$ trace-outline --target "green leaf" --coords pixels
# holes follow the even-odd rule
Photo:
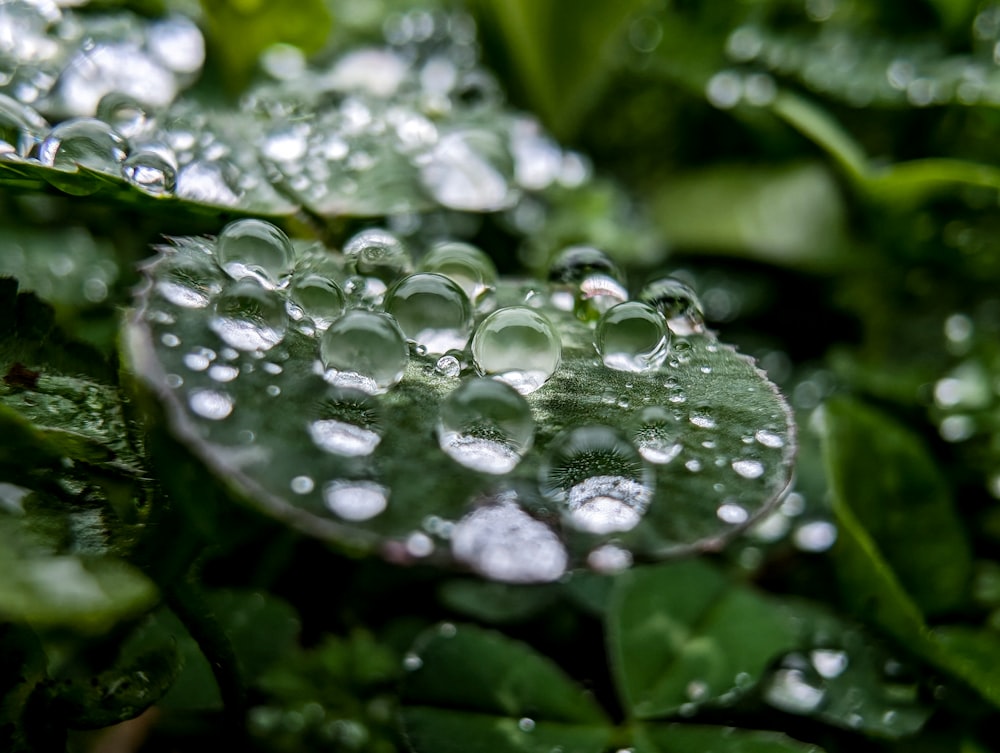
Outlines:
[[[465,579],[451,579],[443,583],[439,590],[440,599],[446,607],[471,618],[495,624],[523,621],[537,615],[552,605],[559,593],[552,587],[526,586]]]
[[[800,742],[780,733],[744,730],[730,727],[714,727],[685,724],[643,724],[636,727],[636,753],[688,753],[692,751],[711,751],[715,753],[824,753],[818,746]]]
[[[609,653],[620,694],[630,713],[642,720],[676,714],[682,706],[735,700],[756,684],[772,661],[796,646],[798,637],[789,618],[773,602],[749,589],[734,584],[713,567],[696,560],[681,563],[640,568],[619,576],[607,619]]]
[[[625,2],[589,4],[584,10],[570,0],[539,3],[531,0],[482,0],[480,5],[487,18],[499,28],[507,57],[513,64],[518,80],[532,109],[541,114],[543,120],[561,139],[571,139],[608,84],[610,71],[615,60],[614,53],[634,12],[646,4],[646,0],[629,0]]]
[[[227,87],[232,91],[240,91],[249,80],[257,65],[260,56],[269,46],[281,43],[300,48],[306,54],[316,53],[326,41],[333,21],[327,4],[321,0],[297,0],[294,5],[256,0],[201,0],[207,32],[212,51],[217,57],[214,62],[222,69]]]
[[[842,513],[848,513],[861,526],[918,607],[925,613],[938,613],[959,607],[966,602],[972,578],[971,551],[947,484],[930,454],[915,435],[889,417],[859,403],[841,399],[828,402],[823,412],[826,460],[834,496]],[[853,602],[859,587],[850,578],[842,582],[846,597]]]
[[[443,624],[421,637],[407,661],[408,672],[402,690],[404,732],[415,751],[448,753],[461,750],[542,752],[558,745],[567,751],[600,753],[609,743],[611,731],[604,715],[594,702],[556,666],[524,644],[472,626]]]
[[[522,522],[496,534],[487,556],[525,561],[523,569],[498,571],[494,560],[478,560],[478,546],[462,562],[478,572],[517,582],[551,581],[560,577],[564,545],[580,559],[613,534],[621,547],[660,558],[699,548],[715,548],[769,509],[788,484],[795,445],[790,418],[782,398],[750,360],[717,341],[712,332],[672,336],[672,357],[660,367],[634,373],[611,369],[595,358],[593,329],[573,313],[555,307],[547,285],[529,280],[502,280],[496,293],[499,307],[521,305],[530,297],[558,331],[562,350],[561,363],[547,383],[525,398],[536,428],[533,449],[507,474],[482,473],[457,463],[434,439],[441,403],[461,382],[435,367],[440,354],[409,357],[401,381],[381,395],[342,397],[317,372],[322,336],[305,320],[284,322],[284,311],[297,280],[315,271],[349,287],[345,258],[315,247],[298,247],[293,278],[287,288],[259,291],[262,304],[277,317],[281,342],[257,353],[233,350],[220,336],[212,307],[229,284],[210,240],[180,239],[148,268],[149,282],[125,331],[125,358],[145,389],[164,407],[170,432],[222,481],[256,508],[309,535],[409,559],[448,562],[451,539],[441,533],[464,522],[485,502]],[[564,432],[594,424],[612,427],[624,441],[646,442],[651,434],[663,442],[669,462],[647,463],[635,456],[639,474],[649,473],[656,492],[644,517],[612,530],[589,531],[576,524],[553,533],[550,524],[570,511],[540,498],[548,447]],[[312,423],[328,410],[354,412],[338,420],[366,433],[374,444],[360,453],[326,448],[310,434]],[[375,504],[371,512],[343,512],[329,496],[343,487]],[[550,559],[524,560],[518,537],[528,531]],[[514,492],[533,519],[501,505],[504,492]],[[465,354],[461,367],[469,377],[474,371]],[[636,451],[615,443],[624,458]],[[222,373],[236,377],[222,383],[215,378]]]
[[[47,658],[37,635],[27,626],[0,622],[0,747],[12,753],[31,753],[30,732],[24,728],[35,720],[28,718],[26,711],[32,694],[43,680],[47,678]]]

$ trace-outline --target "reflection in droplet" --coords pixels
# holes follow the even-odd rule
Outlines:
[[[601,275],[621,283],[623,278],[617,266],[605,253],[591,246],[570,246],[559,252],[553,259],[549,266],[548,277],[551,282],[557,285],[570,286],[577,286],[586,279],[595,275]]]
[[[487,310],[487,304],[496,287],[497,279],[497,270],[490,257],[477,247],[461,242],[444,242],[436,245],[421,259],[420,266],[421,271],[441,274],[457,283],[467,295],[474,308],[480,311]]]
[[[679,455],[683,446],[678,442],[679,434],[675,417],[665,408],[658,406],[648,406],[640,412],[632,437],[634,443],[640,454],[649,462],[659,464],[667,464]]]
[[[555,372],[561,360],[561,343],[557,330],[547,318],[538,312],[526,307],[508,307],[493,312],[477,328],[472,341],[472,352],[475,368],[480,375],[491,376],[509,384],[522,394],[528,394],[540,388]]]
[[[507,384],[489,379],[469,379],[450,393],[441,404],[437,432],[438,440],[442,450],[459,463],[475,470],[493,474],[507,473],[515,467],[533,443],[534,425],[530,409],[523,397]]]
[[[384,511],[387,505],[389,489],[372,481],[359,481],[339,480],[326,483],[323,488],[324,501],[328,508],[341,518],[351,521],[362,521],[371,519]]]
[[[282,302],[274,293],[264,288],[253,278],[245,278],[228,286],[216,301],[213,316],[209,323],[211,328],[231,347],[246,351],[266,351],[281,342],[287,330],[288,317]]]
[[[76,169],[77,165],[112,174],[119,174],[122,162],[126,159],[128,148],[126,140],[108,124],[96,119],[88,118],[79,118],[65,121],[55,126],[39,147],[38,158],[42,164],[64,169]]]
[[[383,393],[401,380],[409,358],[409,353],[404,336],[391,316],[386,314],[352,309],[332,323],[324,334],[320,344],[320,356],[324,365],[333,372],[328,379],[332,383],[340,386],[357,388],[370,394]]]
[[[679,279],[666,277],[647,284],[640,293],[639,299],[657,309],[664,317],[671,332],[676,335],[685,336],[700,333],[705,331],[702,305],[697,295],[691,287]]]
[[[406,337],[432,355],[439,355],[451,350],[462,350],[467,343],[473,327],[473,316],[468,297],[457,283],[442,275],[433,273],[418,273],[403,278],[387,291],[384,300],[385,311],[395,318]]]
[[[343,253],[351,270],[359,275],[376,277],[389,284],[402,275],[412,272],[412,260],[406,248],[398,237],[389,231],[379,228],[369,228],[354,235],[344,244]]]
[[[750,459],[742,459],[744,460],[733,461],[732,466],[733,470],[742,477],[748,479],[755,479],[760,477],[764,474],[765,470],[763,463],[758,460]]]
[[[368,394],[359,390],[330,386],[312,411],[315,418],[308,423],[308,430],[314,443],[327,452],[349,457],[369,455],[381,441],[382,419],[380,407],[376,400]]]
[[[635,301],[629,301],[614,306],[605,313],[598,322],[594,336],[594,346],[607,367],[621,371],[641,372],[659,368],[667,357],[669,337],[664,318],[651,306]]]
[[[156,285],[157,292],[172,304],[185,308],[203,308],[207,306],[211,298],[219,289],[219,284],[212,280],[209,260],[178,256],[170,259],[166,270],[158,273]]]
[[[256,219],[241,219],[227,224],[218,237],[216,251],[220,265],[233,279],[239,280],[250,275],[266,287],[275,287],[286,276],[291,273],[294,263],[294,254],[290,240],[279,228],[268,222]]]
[[[318,330],[324,330],[343,313],[345,306],[345,295],[335,281],[326,276],[317,274],[309,274],[296,280],[290,291],[293,315],[307,315]]]
[[[160,150],[143,148],[135,151],[126,159],[122,166],[122,175],[130,183],[146,193],[156,196],[169,194],[173,193],[176,187],[176,169],[174,164],[164,156]]]
[[[196,414],[204,418],[212,420],[222,420],[229,416],[233,410],[234,404],[232,397],[226,393],[210,389],[199,389],[191,392],[188,398],[189,408]]]
[[[806,670],[797,668],[783,668],[776,671],[764,691],[764,699],[771,705],[783,711],[796,714],[806,714],[818,709],[825,699],[826,691],[821,678],[813,678]]]
[[[455,559],[481,575],[496,580],[513,583],[538,583],[555,581],[563,575],[567,568],[568,556],[564,546],[554,531],[542,522],[532,517],[510,498],[516,495],[498,495],[497,502],[479,507],[461,519],[454,527],[451,537],[452,552]]]
[[[653,475],[635,448],[617,430],[603,426],[584,426],[565,431],[551,441],[539,472],[540,488],[545,495],[561,503],[569,523],[578,529],[599,534],[629,530],[638,524],[650,504],[653,493]]]

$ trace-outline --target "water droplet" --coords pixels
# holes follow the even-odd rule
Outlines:
[[[832,679],[840,676],[846,669],[849,663],[849,658],[845,651],[833,649],[816,649],[810,652],[810,659],[814,667],[821,677],[828,679]]]
[[[665,408],[658,406],[648,406],[639,413],[636,426],[632,434],[632,439],[640,454],[649,462],[659,464],[667,464],[679,455],[683,446],[677,441],[679,434],[676,417]]]
[[[386,312],[392,315],[407,338],[425,349],[425,353],[439,355],[451,350],[462,350],[467,343],[473,327],[473,317],[468,298],[456,282],[439,274],[429,273],[418,273],[403,278],[387,291],[383,302]]]
[[[545,316],[528,307],[510,307],[497,310],[488,316],[478,327],[472,341],[472,352],[475,368],[480,375],[491,376],[507,383],[523,395],[533,392],[542,386],[555,372],[561,360],[561,341],[555,328]]]
[[[172,333],[164,333],[160,339],[162,344],[166,347],[171,348],[179,346],[181,342],[180,338],[176,335]]]
[[[22,158],[27,157],[33,148],[50,129],[48,122],[33,109],[0,92],[0,154],[13,154]]]
[[[236,378],[239,374],[239,369],[233,366],[226,364],[214,364],[208,370],[208,374],[210,378],[217,382],[224,383],[230,382]]]
[[[438,440],[442,450],[459,463],[475,470],[493,474],[504,474],[513,469],[532,445],[534,434],[534,424],[529,407],[523,397],[509,385],[494,380],[473,378],[464,382],[449,394],[441,404],[437,432]]]
[[[266,351],[278,344],[284,337],[287,328],[288,318],[284,305],[274,293],[264,288],[253,278],[245,278],[229,285],[215,303],[214,315],[210,321],[210,328],[229,345],[243,351]]]
[[[410,66],[409,62],[390,50],[379,48],[366,48],[353,51],[340,57],[328,75],[329,86],[341,91],[365,91],[377,97],[388,98],[397,90],[406,77]]]
[[[733,525],[738,525],[746,522],[749,518],[749,514],[745,508],[738,504],[731,502],[726,502],[718,507],[716,513],[718,518],[725,523]]]
[[[632,554],[627,550],[612,544],[606,544],[595,549],[588,554],[587,561],[588,566],[596,572],[604,574],[613,574],[625,571],[631,566],[633,561]]]
[[[308,425],[310,436],[316,445],[327,452],[352,457],[369,455],[381,441],[382,415],[379,404],[372,396],[359,390],[329,386],[325,394],[313,408],[313,418]]]
[[[315,484],[312,478],[308,476],[296,476],[291,480],[290,487],[294,493],[302,495],[312,492],[315,487]]]
[[[194,349],[185,355],[183,360],[186,367],[193,371],[199,372],[204,371],[210,366],[212,361],[215,357],[215,353],[207,348],[200,347]]]
[[[535,728],[535,722],[532,718],[524,717],[518,720],[518,728],[523,732],[532,732]]]
[[[358,275],[373,276],[390,283],[399,277],[412,272],[412,260],[401,240],[391,232],[378,228],[370,228],[357,233],[344,244],[343,253],[349,267]]]
[[[545,495],[562,503],[568,523],[581,530],[600,534],[629,530],[637,525],[650,504],[653,491],[653,475],[635,448],[617,430],[602,426],[583,426],[563,432],[550,443],[539,474],[541,490]]]
[[[435,365],[435,371],[440,375],[452,378],[458,377],[461,372],[461,363],[459,359],[452,355],[444,355],[439,358]]]
[[[763,446],[774,449],[780,448],[784,446],[784,440],[778,433],[762,429],[755,432],[754,439]]]
[[[193,201],[225,207],[234,207],[239,204],[242,190],[238,189],[238,171],[233,165],[222,160],[209,161],[198,158],[188,163],[178,171],[175,188],[177,196]]]
[[[796,547],[803,551],[819,553],[828,550],[835,543],[837,536],[837,530],[834,524],[828,521],[813,521],[800,525],[793,534],[793,540]]]
[[[420,532],[414,532],[407,537],[405,544],[406,552],[413,557],[421,558],[426,557],[433,553],[435,546],[433,540],[425,534]]]
[[[119,91],[112,91],[102,97],[97,104],[96,113],[98,119],[108,124],[126,138],[132,139],[142,134],[150,123],[146,106],[126,93]]]
[[[732,466],[733,470],[742,477],[748,479],[755,479],[760,477],[764,474],[765,470],[763,463],[758,460],[748,459],[733,461]]]
[[[320,354],[323,364],[334,372],[328,380],[340,386],[357,388],[372,394],[384,392],[401,380],[409,358],[405,337],[391,316],[386,314],[361,310],[351,310],[332,323],[324,334],[320,344]]]
[[[274,288],[292,271],[294,264],[294,254],[290,240],[279,228],[268,222],[256,219],[241,219],[227,224],[218,237],[216,251],[220,266],[234,279],[239,280],[250,275],[265,287]]]
[[[667,357],[669,337],[664,319],[655,309],[644,303],[630,301],[613,306],[600,318],[595,331],[594,345],[606,366],[615,370],[638,372],[657,369]]]
[[[329,509],[343,519],[351,521],[362,521],[371,519],[384,511],[387,505],[389,489],[372,481],[357,481],[339,480],[326,483],[323,488],[324,500]]]
[[[573,310],[579,320],[591,323],[606,313],[613,307],[627,301],[628,297],[627,291],[621,283],[612,277],[601,274],[595,274],[584,278],[576,289]]]
[[[171,15],[152,24],[147,35],[147,45],[152,55],[162,64],[177,74],[193,74],[201,69],[205,58],[205,45],[203,36],[195,23],[182,15]]]
[[[422,660],[416,653],[409,652],[404,656],[403,665],[404,669],[408,671],[415,671],[420,669],[424,665]]]
[[[487,130],[469,129],[445,134],[430,151],[420,169],[420,178],[424,187],[437,202],[446,208],[463,211],[483,212],[496,211],[510,205],[516,194],[509,189],[508,177],[514,173],[510,154],[498,135]]]
[[[707,413],[700,412],[698,413],[692,413],[689,418],[691,424],[697,427],[705,429],[711,429],[716,428],[717,425],[715,419]]]
[[[620,271],[613,261],[604,252],[589,246],[570,246],[559,252],[550,263],[548,277],[551,282],[563,286],[576,287],[587,278],[596,275],[602,275],[610,278],[620,283],[623,279]]]
[[[480,249],[470,244],[459,242],[444,242],[436,245],[424,256],[419,265],[422,271],[444,275],[459,285],[466,294],[475,309],[479,311],[488,310],[497,282],[497,270],[491,259]]]
[[[821,678],[813,677],[803,669],[795,668],[784,668],[776,671],[764,691],[764,699],[771,705],[783,711],[795,714],[806,714],[818,709],[825,699],[826,693]]]
[[[163,154],[163,150],[154,148],[141,148],[134,151],[124,162],[122,166],[122,175],[130,183],[146,193],[156,196],[169,194],[173,193],[176,187],[176,168],[174,163]]]
[[[454,527],[451,537],[452,552],[455,559],[479,574],[491,579],[512,583],[538,583],[555,581],[563,575],[568,565],[568,554],[555,532],[544,523],[532,517],[511,499],[515,494],[497,494],[494,502],[480,507],[463,517]]]
[[[664,317],[671,332],[677,335],[684,336],[705,332],[703,309],[700,300],[692,288],[681,280],[669,276],[647,284],[640,293],[639,299],[657,309]]]
[[[122,162],[126,159],[128,148],[126,140],[110,126],[102,121],[90,118],[79,118],[65,121],[54,127],[42,142],[38,151],[38,159],[43,164],[66,170],[76,170],[77,166],[83,166],[90,169],[115,175],[120,174]]]
[[[331,323],[343,313],[345,306],[345,297],[343,292],[334,280],[320,274],[309,274],[293,282],[290,293],[294,311],[309,317],[316,329],[321,331],[327,329]]]
[[[191,392],[188,399],[190,409],[196,414],[204,418],[212,420],[222,420],[229,416],[233,410],[234,404],[232,397],[226,393],[210,389],[199,389]]]

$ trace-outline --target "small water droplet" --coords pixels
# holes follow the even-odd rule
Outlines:
[[[518,720],[518,728],[523,732],[532,732],[535,728],[535,722],[532,718],[524,717]]]
[[[326,483],[323,488],[324,500],[329,509],[343,519],[357,522],[371,519],[384,511],[387,505],[389,489],[372,481],[355,481],[339,480]]]
[[[320,357],[326,368],[333,371],[328,380],[339,386],[353,387],[375,395],[384,392],[401,380],[409,358],[405,337],[392,317],[386,314],[361,310],[350,310],[331,324],[323,336],[320,345]]]
[[[212,420],[222,420],[229,416],[232,412],[234,405],[232,397],[226,393],[210,389],[199,389],[191,392],[188,398],[189,407],[196,414],[204,418]]]
[[[412,272],[412,258],[401,240],[395,234],[380,228],[369,228],[354,235],[344,244],[343,253],[350,269],[358,275],[378,278],[386,283],[390,283],[399,277]]]
[[[435,365],[435,371],[440,375],[452,378],[458,377],[461,372],[461,363],[459,359],[452,355],[444,355],[439,358]]]
[[[441,404],[437,432],[439,444],[442,450],[460,464],[485,473],[502,474],[512,470],[532,445],[534,434],[534,424],[529,407],[523,397],[509,385],[490,379],[473,378],[464,382],[449,394]]]
[[[749,517],[748,511],[740,505],[732,502],[726,502],[718,507],[716,513],[718,518],[724,522],[733,525],[738,525],[747,521]]]
[[[707,429],[714,429],[717,425],[715,419],[710,415],[703,412],[692,413],[689,418],[690,423],[698,428]]]
[[[828,521],[812,521],[799,526],[793,534],[793,541],[799,550],[818,553],[828,550],[835,543],[837,536],[837,530],[834,524]]]
[[[601,534],[629,530],[638,524],[649,506],[653,492],[653,475],[635,448],[617,430],[603,426],[582,426],[563,432],[550,443],[539,473],[540,487],[545,495],[561,503],[569,523],[580,530]]]
[[[249,275],[265,287],[274,288],[293,270],[294,254],[290,240],[279,228],[268,222],[256,219],[241,219],[227,224],[218,237],[216,251],[220,265],[233,279],[239,280]]]
[[[179,346],[181,342],[180,338],[176,335],[172,333],[164,333],[160,339],[162,344],[166,347],[171,348]]]
[[[479,574],[491,579],[512,583],[538,583],[555,581],[563,575],[568,565],[568,554],[555,532],[544,523],[532,517],[515,502],[516,495],[512,493],[501,493],[491,498],[490,503],[479,507],[465,516],[455,525],[451,535],[452,552],[455,559]]]
[[[439,355],[451,350],[462,350],[466,345],[473,328],[473,318],[469,299],[459,285],[445,276],[434,273],[418,273],[403,278],[390,288],[383,299],[386,312],[392,315],[407,338],[426,349],[426,354]]]
[[[587,557],[587,565],[596,572],[604,574],[613,574],[625,571],[632,565],[633,559],[632,554],[627,550],[613,544],[607,544],[599,547],[590,552]]]
[[[755,432],[754,439],[763,446],[774,449],[780,448],[784,446],[784,440],[778,433],[762,429]]]
[[[821,679],[812,677],[804,669],[794,668],[784,668],[776,671],[764,690],[764,698],[771,705],[783,711],[795,714],[806,714],[818,709],[825,699],[826,691]]]
[[[621,371],[642,372],[658,368],[666,358],[670,338],[663,317],[649,305],[634,301],[630,301],[613,306],[603,315],[597,325],[594,337],[594,346],[607,367]]]
[[[405,655],[403,662],[404,669],[408,671],[415,671],[420,669],[423,665],[423,661],[417,654],[410,652]]]
[[[640,293],[639,300],[650,305],[663,315],[671,332],[676,335],[685,336],[705,332],[703,309],[700,300],[692,288],[681,280],[671,277],[665,277],[647,284]]]
[[[236,378],[239,374],[239,368],[226,364],[214,364],[208,370],[208,374],[210,378],[217,382],[223,383],[230,382]]]
[[[283,302],[272,292],[264,288],[253,278],[245,278],[229,285],[216,301],[213,316],[209,323],[212,330],[229,345],[242,351],[266,351],[281,342],[287,330],[288,318]]]
[[[561,343],[557,330],[543,314],[526,307],[508,307],[492,312],[477,328],[472,341],[472,352],[475,368],[480,375],[491,376],[507,383],[523,395],[533,392],[542,386],[555,372],[561,360]]]
[[[315,484],[312,478],[308,476],[296,476],[291,480],[290,487],[294,493],[302,495],[312,492],[315,487]]]
[[[764,474],[765,470],[763,463],[758,460],[748,459],[733,461],[732,466],[733,470],[742,477],[748,479],[755,479],[760,477]]]
[[[308,430],[313,441],[319,448],[331,453],[350,457],[367,456],[380,444],[383,419],[380,407],[376,399],[363,391],[333,386],[328,386],[324,395],[313,408],[313,418],[308,425]]]

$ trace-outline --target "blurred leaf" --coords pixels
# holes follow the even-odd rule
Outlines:
[[[250,79],[256,67],[261,53],[273,44],[282,43],[297,47],[307,54],[318,52],[326,41],[333,22],[326,2],[322,0],[280,0],[274,3],[263,0],[201,0],[210,46],[217,56],[216,64],[221,67],[227,87],[232,91],[240,91]]]
[[[47,678],[47,658],[38,637],[29,627],[0,621],[0,749],[14,753],[32,753],[30,733],[25,727],[34,721],[26,713],[30,697],[42,681]]]
[[[620,695],[631,713],[644,720],[675,714],[683,705],[735,700],[757,683],[772,660],[796,647],[797,636],[789,619],[768,599],[727,579],[721,572],[699,560],[641,568],[619,575],[607,619],[609,653]]]
[[[778,265],[808,268],[823,268],[835,263],[846,247],[846,212],[839,188],[826,169],[816,163],[782,167],[716,166],[672,178],[657,189],[653,201],[658,222],[668,241],[685,250],[716,252],[748,257]]]
[[[863,529],[918,607],[926,613],[938,613],[962,606],[968,598],[972,575],[971,551],[947,484],[929,453],[916,436],[887,416],[856,402],[840,399],[827,402],[823,412],[826,460],[835,499]],[[858,591],[855,583],[846,579],[842,584],[846,598],[853,602]]]
[[[713,727],[685,724],[643,724],[637,727],[635,753],[691,753],[698,751],[717,753],[823,753],[822,749],[814,745],[799,742],[780,733],[743,730],[730,727]]]
[[[555,589],[545,586],[519,585],[464,579],[452,579],[444,582],[439,589],[440,599],[446,607],[468,617],[490,623],[499,624],[522,621],[534,617],[551,606],[559,594]]]
[[[524,644],[472,626],[443,624],[421,637],[407,661],[408,672],[402,689],[404,733],[417,753],[455,753],[472,750],[531,753],[542,753],[558,746],[568,753],[601,753],[609,743],[611,731],[603,711],[557,667]]]
[[[635,11],[647,4],[647,0],[628,0],[612,3],[588,3],[583,6],[570,0],[535,2],[531,0],[478,0],[483,11],[500,29],[508,58],[515,66],[518,79],[531,107],[560,139],[570,140],[607,86],[617,46],[621,41],[626,23]]]

